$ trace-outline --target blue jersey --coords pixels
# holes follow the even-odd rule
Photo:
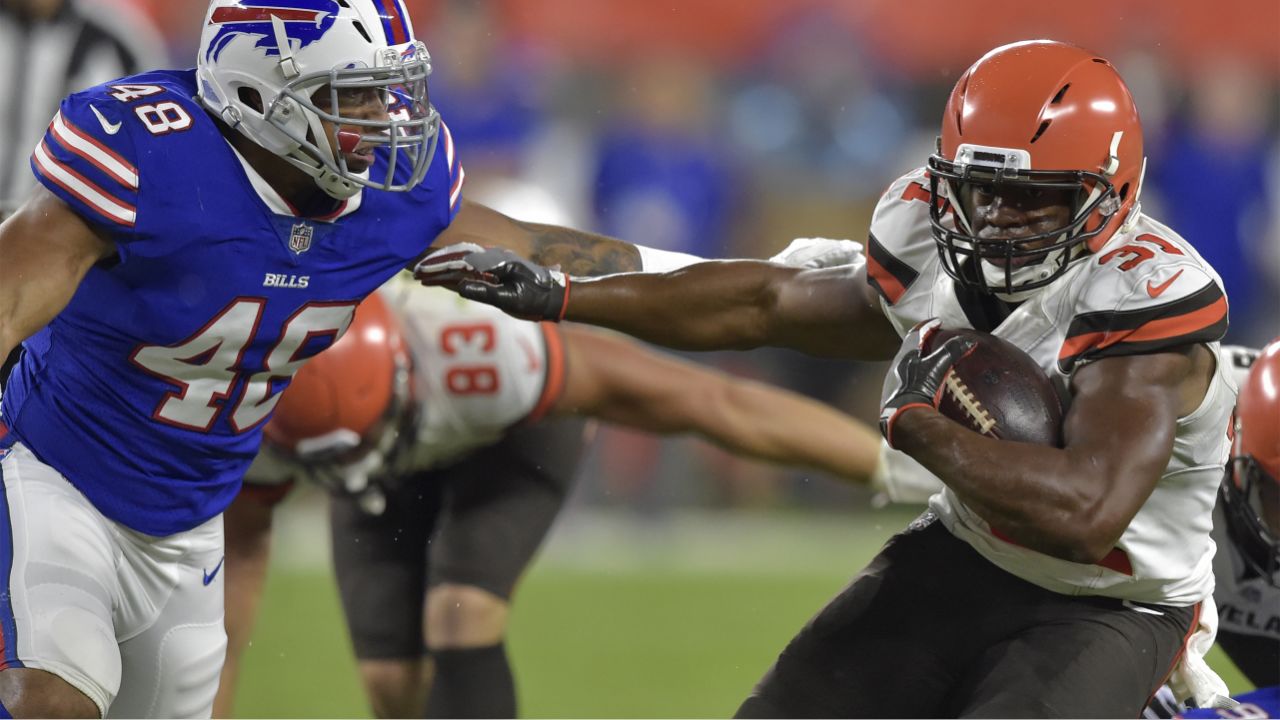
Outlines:
[[[1179,718],[1225,718],[1248,719],[1280,718],[1280,686],[1272,686],[1233,696],[1240,703],[1239,707],[1228,709],[1199,708],[1186,711],[1178,715]]]
[[[195,71],[160,71],[129,77],[67,97],[31,160],[36,179],[115,243],[117,256],[91,269],[64,310],[49,325],[24,343],[25,355],[11,377],[0,412],[9,430],[42,460],[66,476],[105,516],[143,533],[160,536],[192,528],[221,512],[236,494],[278,396],[299,366],[344,333],[360,300],[421,254],[456,215],[463,176],[450,143],[443,137],[424,181],[410,192],[396,193],[366,189],[324,218],[297,217],[240,158],[196,98]],[[389,157],[384,147],[372,172],[378,178]]]

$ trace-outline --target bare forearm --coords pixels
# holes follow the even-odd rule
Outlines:
[[[463,207],[448,228],[435,239],[433,246],[437,248],[468,242],[485,247],[502,247],[546,267],[559,266],[564,273],[580,276],[594,276],[642,270],[640,254],[634,245],[610,237],[565,227],[518,221],[481,204],[464,200]]]
[[[256,499],[245,492],[235,499],[224,515],[226,546],[224,577],[226,603],[225,626],[228,642],[225,661],[214,705],[214,717],[231,717],[241,661],[251,639],[265,584],[270,558],[270,533],[272,521],[272,506]]]
[[[760,459],[783,465],[811,467],[854,482],[868,482],[878,462],[880,436],[876,431],[846,415],[819,402],[763,384],[751,382],[736,382],[725,385],[720,394],[721,411],[717,415],[723,420],[713,424],[709,438],[726,448]]]
[[[528,223],[516,221],[517,225],[527,233],[530,243],[529,259],[548,267],[557,265],[567,274],[587,277],[639,271],[641,267],[640,255],[634,245],[609,237],[565,227]]]
[[[603,420],[654,433],[667,434],[695,433],[731,452],[780,465],[811,467],[854,482],[867,482],[878,460],[879,435],[868,427],[822,403],[765,384],[739,379],[685,362],[650,356],[651,365],[644,368],[654,373],[641,380],[615,378],[606,382],[608,389],[567,410],[588,413]],[[598,370],[601,374],[622,373],[641,367],[634,364],[641,356],[617,359],[623,366],[617,370]],[[572,387],[565,393],[572,394],[577,391]]]
[[[51,321],[58,311],[69,302],[82,272],[64,273],[53,271],[44,276],[29,275],[21,271],[7,272],[0,269],[0,285],[5,286],[0,291],[0,360],[8,356],[16,346]]]
[[[1105,555],[1119,535],[1098,542],[1089,531],[1098,515],[1101,502],[1108,494],[1102,474],[1070,450],[990,439],[966,429],[934,411],[921,409],[904,413],[895,430],[896,445],[936,475],[989,524],[1023,546],[1054,556],[1077,562],[1093,562],[1098,551]]]
[[[851,267],[805,270],[750,259],[701,262],[666,274],[631,274],[574,282],[569,289],[566,319],[604,326],[669,347],[691,350],[748,349],[763,346],[785,347],[818,356],[873,360],[887,359],[900,344],[897,335],[876,304],[865,299],[866,282],[861,270]]]
[[[566,319],[607,327],[665,346],[689,350],[744,349],[757,347],[766,342],[767,317],[773,306],[770,278],[773,273],[793,271],[756,261],[711,261],[664,274],[629,274],[592,280],[576,280],[570,287]]]

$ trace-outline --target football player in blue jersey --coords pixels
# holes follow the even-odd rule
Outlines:
[[[402,0],[215,0],[209,5],[195,71],[148,71],[67,96],[30,160],[40,186],[0,229],[0,358],[23,342],[24,354],[6,384],[0,415],[3,495],[0,513],[0,716],[208,716],[224,652],[221,512],[235,495],[280,393],[300,366],[344,333],[360,300],[442,238],[504,246],[574,272],[639,270],[643,251],[612,239],[556,227],[520,223],[462,198],[464,172],[446,127],[427,96],[430,56],[411,28]]]

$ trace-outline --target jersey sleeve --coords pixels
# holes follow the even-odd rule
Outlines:
[[[87,91],[72,95],[63,101],[44,136],[31,155],[31,167],[38,181],[70,206],[86,221],[108,231],[117,241],[128,236],[137,223],[139,195],[139,174],[135,148],[130,133],[131,118],[126,118],[121,111],[125,106],[104,93]]]
[[[439,151],[443,151],[445,166],[447,170],[447,182],[449,198],[449,214],[448,218],[450,222],[455,218],[461,207],[463,188],[465,181],[465,171],[458,156],[457,150],[451,132],[446,124],[442,121],[440,125]]]
[[[1067,374],[1082,364],[1103,358],[1155,353],[1186,345],[1219,341],[1228,328],[1228,303],[1220,281],[1200,260],[1177,250],[1176,246],[1168,243],[1170,250],[1149,261],[1130,265],[1134,258],[1108,253],[1097,259],[1100,267],[1078,299],[1058,359],[1059,369]]]
[[[518,320],[499,312],[470,315],[460,322],[443,325],[438,340],[438,355],[433,364],[450,410],[474,436],[500,433],[517,424],[533,421],[543,416],[553,407],[563,388],[565,367],[563,347],[559,332],[553,325]]]
[[[930,197],[927,172],[918,169],[894,181],[881,197],[874,211],[866,247],[868,283],[877,291],[888,316],[898,325],[912,326],[907,320],[918,316],[926,317],[938,263],[936,246],[932,239],[929,222]]]
[[[434,243],[437,236],[451,225],[461,209],[465,182],[465,172],[458,155],[451,131],[442,120],[437,130],[434,150],[425,176],[421,182],[407,194],[412,207],[411,212],[420,217],[430,230],[427,234],[428,245]],[[397,169],[397,182],[408,180],[407,164],[404,170]]]

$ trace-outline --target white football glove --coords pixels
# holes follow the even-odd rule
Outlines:
[[[475,243],[463,242],[435,249],[416,265],[413,271],[414,278],[426,286],[453,286],[463,279],[475,279],[479,274],[470,261],[470,256],[485,252],[486,248]]]
[[[465,298],[492,305],[518,318],[536,321],[558,321],[563,319],[568,298],[570,278],[556,268],[546,268],[523,258],[504,248],[486,248],[470,243],[460,243],[443,248],[429,255],[414,268],[415,277],[425,285],[445,285]]]
[[[863,246],[856,242],[844,239],[812,238],[796,238],[784,250],[770,258],[770,262],[796,268],[811,269],[819,269],[861,262],[864,254]]]

